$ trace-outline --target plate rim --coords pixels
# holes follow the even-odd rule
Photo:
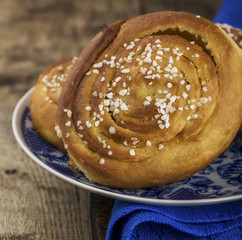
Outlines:
[[[18,143],[24,152],[35,162],[43,168],[61,179],[89,191],[106,197],[142,204],[156,205],[165,206],[190,206],[207,205],[223,203],[225,202],[238,200],[242,198],[242,194],[238,194],[238,195],[213,198],[201,199],[182,200],[164,199],[156,199],[145,197],[141,197],[126,195],[119,193],[112,192],[105,189],[102,189],[79,182],[64,175],[60,173],[56,170],[43,163],[39,158],[34,155],[24,140],[20,124],[23,111],[25,107],[29,106],[30,98],[35,88],[33,87],[25,93],[20,99],[16,105],[13,112],[12,117],[12,129],[15,137]]]

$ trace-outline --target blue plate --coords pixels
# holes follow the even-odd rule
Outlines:
[[[82,172],[77,174],[71,171],[67,165],[68,157],[57,149],[47,143],[37,135],[33,128],[29,107],[30,97],[34,89],[30,89],[22,98],[17,105],[14,111],[12,124],[15,136],[18,142],[25,152],[36,162],[50,172],[71,183],[93,192],[113,198],[149,204],[186,206],[191,205],[201,205],[218,203],[240,199],[242,198],[242,132],[239,132],[234,140],[226,151],[218,157],[208,166],[193,176],[180,182],[157,187],[134,189],[123,189],[107,187],[88,180]]]

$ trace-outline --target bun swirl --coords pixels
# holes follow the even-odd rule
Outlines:
[[[241,117],[241,53],[237,45],[218,27],[212,23],[198,16],[182,12],[158,12],[137,17],[124,22],[118,22],[108,26],[103,26],[101,31],[87,46],[82,52],[71,70],[61,93],[56,116],[57,131],[61,134],[70,159],[77,168],[85,173],[88,178],[102,184],[115,187],[128,188],[145,187],[175,182],[186,178],[203,168],[227,148],[238,130]]]

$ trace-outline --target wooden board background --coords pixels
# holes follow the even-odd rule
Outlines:
[[[122,0],[118,1],[102,0],[68,0],[39,0],[35,1],[27,0],[0,0],[0,240],[15,240],[50,239],[55,240],[59,239],[74,240],[104,239],[113,203],[113,200],[93,194],[67,183],[44,170],[32,161],[18,146],[12,132],[11,125],[12,112],[19,98],[34,85],[39,75],[47,66],[63,59],[78,55],[85,44],[95,35],[102,23],[111,23],[120,19],[127,19],[134,16],[154,11],[167,10],[180,10],[193,12],[212,20],[221,4],[221,0]]]

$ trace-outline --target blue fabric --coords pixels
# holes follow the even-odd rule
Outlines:
[[[190,207],[183,207],[155,206],[132,203],[120,201],[117,200],[114,205],[106,236],[106,240],[150,240],[148,239],[157,240],[181,240],[185,239],[194,240],[198,239],[201,240],[205,239],[212,240],[242,240],[242,201],[235,201],[221,204],[213,205]],[[242,0],[225,0],[220,9],[214,21],[214,22],[225,23],[229,24],[235,27],[242,28]]]
[[[224,0],[224,1],[217,15],[214,20],[215,23],[226,23],[238,28],[242,29],[242,0]]]
[[[114,205],[106,236],[106,240],[150,240],[148,239],[156,240],[160,239],[169,240],[197,239],[224,240],[242,240],[242,201],[235,201],[216,205],[185,207],[180,207],[156,206],[132,203],[117,200]]]

